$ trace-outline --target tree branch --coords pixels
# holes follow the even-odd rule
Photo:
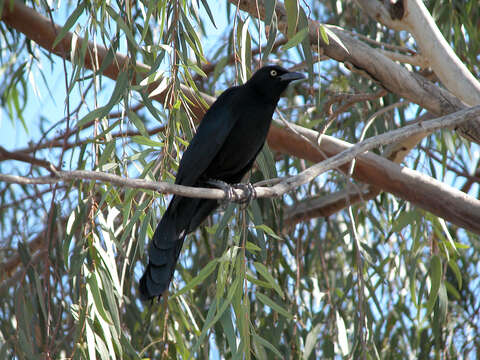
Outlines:
[[[299,202],[287,208],[286,209],[284,215],[284,233],[291,231],[296,224],[320,217],[328,217],[357,202],[369,200],[375,197],[380,193],[380,189],[371,188],[361,189],[360,193],[357,189],[347,189],[336,193],[313,197]]]
[[[412,137],[413,135],[420,134],[428,135],[438,129],[450,127],[456,124],[460,125],[461,123],[480,116],[480,105],[474,107],[458,111],[457,113],[450,114],[436,119],[410,125],[367,139],[352,146],[348,149],[299,173],[298,175],[290,177],[278,184],[274,185],[271,189],[279,194],[283,194],[311,181],[320,174],[328,170],[338,167],[352,160],[358,155],[381,145],[385,145],[397,142]],[[291,124],[292,127],[297,128],[298,126]],[[321,137],[317,137],[317,143]]]
[[[480,104],[480,84],[471,73],[465,65],[457,56],[451,47],[442,35],[435,22],[422,0],[401,0],[404,11],[401,17],[394,19],[388,15],[388,10],[379,1],[373,0],[356,0],[365,11],[369,15],[377,21],[379,20],[385,25],[399,31],[403,30],[411,33],[415,39],[421,54],[422,58],[427,59],[430,66],[441,81],[449,90],[467,104],[472,105]]]
[[[467,107],[467,106],[449,92],[430,82],[420,75],[409,71],[405,68],[391,60],[376,49],[369,46],[363,42],[354,38],[340,27],[329,25],[322,25],[336,36],[329,35],[329,44],[325,43],[320,35],[320,23],[309,19],[309,33],[312,49],[317,52],[321,50],[323,54],[337,61],[350,64],[366,73],[373,79],[381,83],[384,88],[395,94],[421,106],[437,116],[451,113]],[[257,18],[259,13],[260,18],[264,21],[265,15],[264,1],[256,0],[227,0],[232,4],[247,12],[253,17]],[[480,118],[474,118],[455,129],[460,135],[472,141],[480,143]],[[284,5],[277,1],[275,9],[278,21],[278,28],[283,34],[287,35],[287,14]],[[316,48],[318,43],[322,49]]]
[[[352,175],[355,179],[394,194],[460,226],[479,233],[480,219],[475,215],[480,213],[476,206],[478,201],[448,186],[415,171],[403,168],[385,159],[373,154],[364,154],[357,157],[354,171]],[[340,61],[349,61],[359,67],[365,66],[369,71],[383,80],[400,95],[405,93],[407,98],[431,110],[432,113],[448,113],[465,106],[447,91],[442,90],[421,77],[409,72],[361,42],[343,33],[340,28],[330,27],[343,42],[343,46],[332,38],[329,46],[324,45],[327,55]],[[351,144],[323,135],[320,147],[322,153],[314,146],[287,129],[272,126],[268,135],[269,146],[275,151],[292,155],[317,163],[329,156],[335,155],[349,148]],[[3,9],[2,18],[8,25],[19,30],[48,50],[53,51],[51,47],[56,34],[49,20],[18,2],[13,2],[13,8],[7,6]],[[121,68],[127,64],[125,56],[116,54],[113,62],[106,68],[103,74],[115,80]],[[193,103],[191,107],[198,120],[203,116],[205,109],[197,98],[194,91],[184,86],[181,88]],[[68,58],[71,38],[70,32],[59,44],[54,52]],[[88,48],[91,53],[95,52],[99,63],[103,62],[107,53],[105,48],[89,43]],[[314,142],[318,141],[319,134],[314,131],[292,125],[298,131]],[[286,31],[286,16],[284,8],[277,4],[277,14],[279,18],[279,25]],[[315,39],[318,24],[312,23],[310,32],[311,39]],[[208,104],[214,101],[213,97],[199,93]],[[85,66],[94,70],[94,65],[86,57]],[[166,95],[165,91],[154,98],[162,102]],[[275,192],[280,193],[279,189],[273,191],[269,188],[265,188],[271,196],[277,196]],[[254,0],[251,15],[258,16]],[[469,124],[478,122],[477,118],[464,121]],[[240,7],[248,5],[249,1],[241,0]],[[260,16],[264,16],[264,8],[260,6]],[[221,198],[222,193],[218,192],[213,198]],[[219,190],[208,189],[210,195]],[[137,67],[146,68],[143,64],[137,63]],[[152,83],[149,87],[154,88],[159,84]],[[59,51],[59,47],[68,51]],[[473,139],[477,132],[472,132]],[[348,172],[348,166],[343,167]],[[408,83],[403,86],[402,81]]]
[[[480,219],[480,215],[473,213],[480,211],[480,201],[460,191],[418,172],[395,164],[379,156],[372,153],[361,154],[360,150],[360,155],[356,156],[356,164],[352,176],[357,180],[368,183],[377,188],[392,193],[457,225],[479,234],[480,225],[474,223]],[[302,153],[303,158],[316,162],[344,151],[358,146],[373,139],[368,139],[354,146],[340,140],[324,135],[321,141],[322,154],[312,145],[306,145],[304,140],[298,135],[292,132],[294,136],[289,138],[288,144],[295,142],[305,144]],[[291,124],[295,131],[314,142],[318,141],[320,133]],[[280,184],[276,191],[281,192],[295,183],[302,183],[308,180],[310,174],[301,173],[302,179],[291,178]],[[330,159],[306,170],[313,173],[339,166],[339,162]],[[401,137],[394,134],[400,129],[387,133],[391,140],[384,139],[386,143],[400,141]],[[429,121],[421,123],[407,126],[410,128],[417,127],[418,134],[430,127],[423,128],[425,123],[434,124]],[[416,139],[419,135],[412,135],[404,134],[406,139]],[[471,116],[478,116],[479,107],[471,108],[474,112]],[[345,171],[349,171],[349,165],[344,165],[340,168]],[[441,118],[453,120],[454,114]],[[404,150],[400,148],[395,152],[400,154]]]
[[[451,222],[474,232],[480,233],[480,201],[430,177],[397,165],[379,156],[366,152],[379,146],[393,143],[414,137],[419,134],[429,134],[437,130],[467,121],[480,115],[480,105],[446,116],[410,125],[370,138],[354,145],[343,142],[344,150],[337,154],[308,168],[297,175],[286,178],[271,187],[256,187],[256,197],[278,197],[296,188],[313,180],[323,172],[344,166],[356,158],[368,166],[372,163],[381,163],[384,173],[380,180],[379,188],[387,188],[394,194],[401,193],[403,198]],[[125,187],[150,189],[163,193],[173,193],[178,195],[197,198],[220,199],[225,199],[226,195],[223,190],[206,188],[190,187],[163,182],[156,182],[143,179],[131,179],[97,171],[75,170],[77,171],[58,171],[55,177],[47,176],[32,178],[10,175],[0,175],[0,181],[23,184],[48,184],[81,179],[95,181],[102,181]],[[290,123],[290,127],[311,141],[326,143],[328,148],[332,142],[342,142]],[[404,183],[399,183],[397,178],[402,174],[408,174],[407,190],[403,187]],[[235,193],[239,199],[247,198],[247,192],[241,189],[234,189]],[[362,176],[355,165],[353,174],[361,180]]]
[[[48,161],[41,159],[36,158],[21,152],[11,152],[0,146],[0,159],[6,159],[4,160],[10,159],[25,162],[42,167],[48,170],[52,173],[54,173],[58,170]]]

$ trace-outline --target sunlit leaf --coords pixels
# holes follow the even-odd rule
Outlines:
[[[348,355],[349,351],[349,346],[347,336],[347,334],[344,321],[340,315],[337,310],[335,314],[336,316],[336,323],[338,334],[338,342],[342,355],[344,356]]]
[[[287,36],[290,40],[295,34],[298,21],[299,5],[299,4],[298,0],[285,0],[285,5],[287,16],[288,27],[287,28]]]
[[[305,28],[299,31],[292,37],[289,40],[282,48],[284,50],[286,50],[292,47],[296,46],[301,42],[302,42],[307,35],[308,33],[308,28]]]

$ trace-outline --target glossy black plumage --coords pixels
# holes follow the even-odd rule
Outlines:
[[[257,71],[244,85],[232,87],[223,92],[207,111],[193,138],[181,159],[175,183],[188,186],[205,186],[205,182],[210,179],[219,180],[232,184],[239,183],[252,166],[266,139],[274,110],[282,93],[291,81],[305,77],[300,73],[290,72],[279,66],[265,66]],[[156,229],[149,247],[149,263],[141,279],[139,288],[142,299],[151,299],[162,294],[168,287],[174,272],[176,263],[186,235],[196,229],[218,206],[218,200],[198,199],[174,196]]]

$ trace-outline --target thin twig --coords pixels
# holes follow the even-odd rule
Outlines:
[[[53,164],[48,161],[42,159],[38,159],[34,157],[21,152],[11,152],[0,146],[0,154],[4,159],[8,159],[15,160],[28,163],[42,167],[50,171],[54,175],[57,171]]]

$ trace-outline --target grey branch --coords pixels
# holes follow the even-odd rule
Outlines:
[[[312,166],[299,174],[295,176],[284,179],[272,187],[256,187],[257,197],[277,197],[313,180],[322,173],[350,162],[358,156],[376,156],[372,154],[364,154],[375,147],[397,142],[419,134],[427,135],[437,130],[459,125],[480,115],[480,105],[466,109],[435,119],[417,123],[370,138],[350,147],[336,155]],[[170,193],[190,197],[214,199],[225,199],[225,191],[217,189],[190,187],[163,182],[158,182],[140,179],[123,178],[117,175],[96,171],[75,170],[77,171],[58,171],[55,176],[45,176],[33,178],[0,174],[0,181],[23,184],[50,184],[64,181],[85,180],[109,182],[116,185],[124,187],[149,189],[163,193]],[[460,226],[479,233],[478,225],[472,226],[475,222],[473,214],[480,214],[480,202],[464,193],[423,174],[399,166],[392,163],[390,167],[392,177],[396,171],[409,172],[418,180],[418,190],[425,183],[436,188],[440,196],[444,196],[457,204],[456,200],[465,201],[465,207],[471,215],[469,221],[453,218],[447,219]],[[234,189],[238,198],[243,199],[248,195],[241,189]],[[290,126],[296,129],[302,129],[292,123]],[[427,206],[426,208],[435,212]],[[316,141],[320,140],[317,136]]]
[[[385,145],[404,140],[416,134],[425,134],[425,136],[439,129],[452,127],[461,125],[464,122],[474,119],[480,115],[480,105],[466,109],[435,119],[406,126],[365,140],[354,145],[338,154],[312,166],[295,176],[290,177],[269,189],[277,195],[281,195],[311,181],[321,173],[340,166],[351,161],[357,156],[381,145]]]

